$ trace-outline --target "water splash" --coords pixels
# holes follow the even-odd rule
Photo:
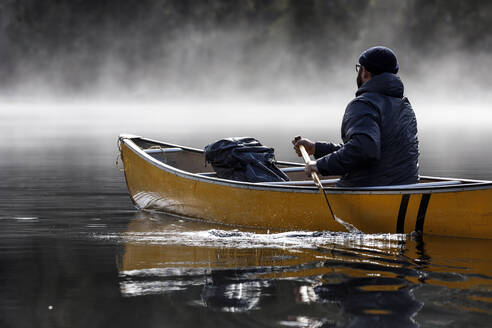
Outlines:
[[[147,231],[129,231],[119,235],[93,235],[99,239],[118,239],[125,243],[156,245],[177,245],[199,247],[233,248],[237,249],[268,248],[293,249],[298,248],[311,249],[327,245],[339,245],[355,247],[365,247],[385,249],[392,248],[398,248],[407,239],[405,234],[369,234],[342,232],[331,232],[293,231],[277,233],[262,233],[234,230],[213,229],[192,231],[180,231],[177,226],[169,230]]]
[[[353,225],[343,220],[335,215],[333,215],[336,222],[337,222],[342,225],[351,233],[359,234],[363,234],[363,232],[358,229]]]

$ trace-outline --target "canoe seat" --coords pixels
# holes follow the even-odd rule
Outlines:
[[[171,148],[165,148],[158,147],[154,148],[144,149],[144,152],[148,154],[157,153],[166,153],[179,152],[184,151],[182,150],[184,149],[175,147]]]
[[[259,182],[256,184],[280,185],[286,185],[303,186],[307,186],[314,185],[314,182],[311,180],[304,180],[302,181],[294,181],[274,182]],[[331,184],[335,183],[339,181],[339,179],[326,179],[321,181],[322,184]]]
[[[379,186],[363,187],[353,187],[350,189],[357,190],[373,190],[396,189],[412,189],[424,187],[444,186],[451,185],[457,185],[463,183],[458,180],[448,180],[446,181],[442,181],[422,183],[411,184],[403,185]],[[277,185],[282,185],[305,186],[310,186],[315,184],[312,180],[306,180],[304,181],[299,181],[277,182],[264,182],[260,184]],[[327,184],[331,184],[335,183],[339,181],[339,179],[329,179],[325,180],[320,180],[323,185]]]
[[[304,170],[304,169],[303,165],[302,167],[297,167],[282,168],[280,169],[284,172],[299,172]],[[270,184],[274,184],[278,183],[283,184],[301,184],[305,183],[309,184],[311,182],[307,181],[289,181],[285,182],[270,182],[272,183],[266,182],[266,183]],[[210,177],[216,177],[216,172],[200,172],[202,173],[197,173],[198,175]],[[154,152],[159,152],[162,150],[158,149],[156,151],[153,149],[148,149],[147,148],[146,153]],[[173,149],[175,148],[168,148],[166,149],[163,150]],[[176,148],[176,149],[183,150],[180,148]]]
[[[302,167],[293,167],[281,168],[281,171],[286,172],[284,173],[291,172],[303,172],[304,170],[304,166],[300,166]]]

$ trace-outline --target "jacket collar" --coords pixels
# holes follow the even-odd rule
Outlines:
[[[383,73],[375,76],[361,86],[356,92],[356,96],[359,96],[367,92],[379,93],[388,96],[402,98],[404,93],[404,88],[403,84],[401,80],[397,75],[390,73]]]

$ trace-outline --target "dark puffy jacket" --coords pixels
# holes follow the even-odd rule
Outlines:
[[[356,93],[356,98],[349,103],[346,109],[342,124],[342,136],[343,144],[337,145],[330,143],[316,143],[315,156],[320,173],[324,175],[342,175],[338,186],[368,186],[409,184],[418,182],[418,156],[419,156],[416,118],[413,110],[407,98],[403,98],[404,89],[403,84],[398,76],[390,73],[385,73],[375,76],[360,87]]]

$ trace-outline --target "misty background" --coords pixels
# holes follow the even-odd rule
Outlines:
[[[492,1],[414,0],[399,1],[383,0],[302,0],[218,0],[202,1],[180,0],[63,0],[57,1],[1,0],[0,7],[0,128],[5,134],[0,147],[9,153],[1,160],[14,164],[28,154],[36,153],[33,163],[56,160],[71,155],[79,161],[95,162],[96,153],[84,156],[79,147],[90,147],[106,161],[115,154],[115,141],[118,133],[127,132],[200,148],[221,137],[251,135],[274,147],[279,159],[298,160],[291,150],[290,138],[298,133],[313,139],[340,142],[340,125],[346,104],[354,97],[356,73],[354,67],[360,53],[370,46],[384,45],[396,50],[400,63],[400,73],[408,96],[417,114],[421,146],[421,173],[473,176],[478,171],[484,174],[492,162],[488,143],[492,119],[488,100],[492,62]]]
[[[438,91],[477,91],[492,80],[484,68],[490,67],[492,46],[491,2],[485,1],[408,0],[404,1],[374,0],[369,1],[273,0],[211,1],[165,0],[90,1],[84,0],[40,1],[28,0],[2,0],[0,7],[1,84],[3,96],[35,97],[39,95],[77,98],[118,96],[127,99],[141,99],[166,100],[194,96],[217,98],[241,97],[248,99],[259,96],[278,101],[285,97],[327,99],[340,89],[354,88],[354,65],[361,51],[371,46],[382,44],[390,47],[397,52],[401,65],[401,75],[412,88],[412,93],[423,92],[422,85],[432,86]]]

